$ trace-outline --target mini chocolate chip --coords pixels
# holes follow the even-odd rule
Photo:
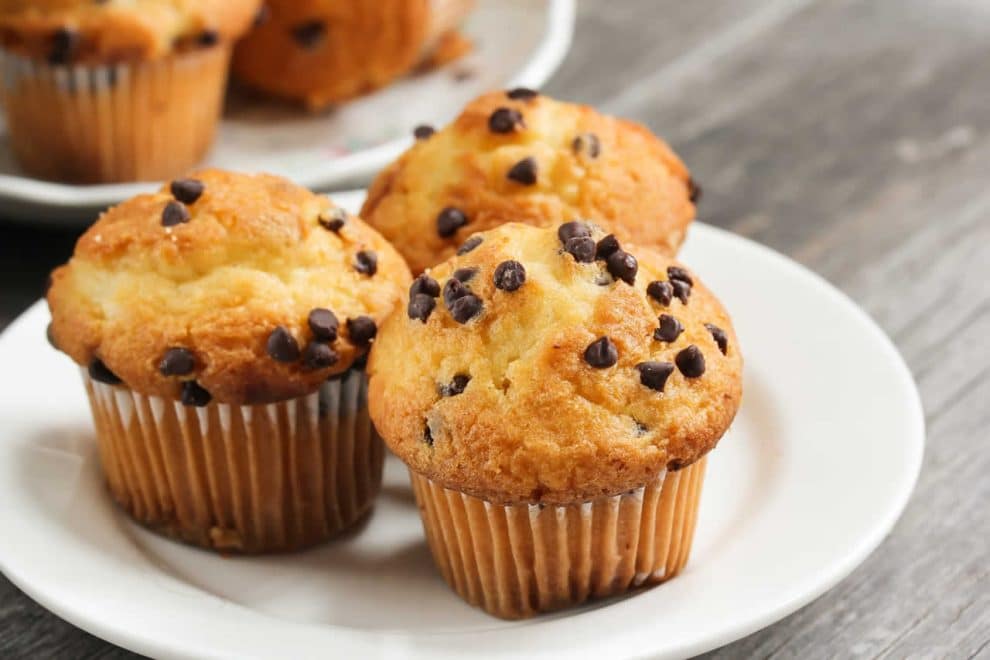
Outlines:
[[[346,223],[347,219],[347,212],[343,209],[339,207],[335,207],[319,213],[318,221],[321,226],[330,231],[337,233],[341,230]]]
[[[307,319],[307,323],[314,337],[319,340],[331,342],[337,339],[339,327],[339,321],[336,316],[331,310],[324,308],[315,308],[309,312]]]
[[[646,425],[638,420],[634,419],[636,435],[641,437],[648,433],[649,429]],[[631,495],[634,491],[630,491]]]
[[[354,264],[354,269],[358,272],[372,277],[377,272],[378,262],[377,254],[369,250],[363,250],[356,253]]]
[[[48,62],[53,65],[60,65],[67,64],[72,59],[79,44],[80,38],[79,33],[66,27],[60,27],[54,33],[52,39],[52,45],[49,53]]]
[[[655,340],[670,343],[676,341],[683,331],[683,326],[676,318],[668,314],[661,314],[659,317],[659,327],[655,330],[653,335]]]
[[[482,300],[477,296],[471,293],[467,293],[453,301],[449,308],[452,318],[460,324],[464,324],[480,314],[483,308]]]
[[[348,335],[350,342],[356,346],[366,346],[373,340],[377,333],[377,326],[373,318],[365,315],[346,320]]]
[[[415,293],[410,299],[407,308],[407,313],[410,319],[418,319],[425,324],[437,304],[435,298],[423,293]]]
[[[173,226],[190,221],[190,214],[183,204],[174,200],[170,200],[165,206],[162,213],[161,224],[166,227]]]
[[[668,266],[667,271],[668,279],[682,281],[693,287],[693,280],[687,271],[681,267],[673,266]]]
[[[88,370],[89,375],[93,380],[110,385],[120,384],[123,381],[115,374],[98,358],[94,358],[89,365]]]
[[[451,277],[445,284],[443,290],[443,298],[446,306],[449,310],[454,302],[458,299],[466,295],[470,292],[461,281]]]
[[[158,368],[161,375],[166,376],[182,376],[190,374],[195,368],[195,356],[190,350],[180,347],[174,347],[168,349],[164,354],[159,364]]]
[[[574,258],[578,263],[589,263],[595,260],[596,245],[594,240],[587,236],[576,236],[567,240],[564,246],[564,250]]]
[[[215,45],[219,42],[219,33],[215,30],[210,29],[202,31],[197,37],[195,42],[202,47],[207,47]]]
[[[204,388],[194,381],[186,381],[182,383],[180,400],[182,404],[188,406],[203,407],[209,404],[212,399],[211,394]]]
[[[689,198],[691,202],[696,204],[700,199],[702,195],[702,188],[694,179],[689,177],[688,182],[688,186]]]
[[[674,364],[668,362],[650,361],[646,361],[636,365],[636,369],[640,372],[640,380],[641,384],[651,389],[662,392],[665,386],[667,380],[674,370]]]
[[[728,339],[725,331],[711,323],[705,323],[704,326],[711,334],[717,345],[723,355],[727,354]]]
[[[497,289],[509,292],[513,292],[517,290],[524,284],[526,277],[526,272],[524,267],[520,262],[513,260],[507,260],[499,264],[494,271],[493,280],[494,284]]]
[[[195,203],[205,190],[205,186],[201,181],[192,178],[173,180],[170,185],[170,190],[175,199],[187,205]]]
[[[638,271],[638,262],[634,256],[620,249],[614,252],[608,257],[606,262],[609,273],[614,277],[622,280],[630,285],[634,284],[636,275]]]
[[[323,41],[326,31],[326,27],[322,20],[313,20],[301,23],[292,27],[291,32],[293,38],[298,45],[305,49],[314,49]]]
[[[678,471],[682,469],[688,465],[686,461],[674,459],[667,463],[666,467],[667,471],[674,472]]]
[[[673,294],[673,287],[669,282],[663,281],[652,281],[647,287],[647,294],[652,298],[664,306],[669,306],[672,300]]]
[[[423,272],[413,280],[409,290],[410,294],[410,298],[418,294],[424,294],[433,298],[437,297],[440,293],[440,287],[437,281]]]
[[[271,11],[267,5],[263,4],[259,9],[256,14],[253,20],[253,27],[259,27],[267,23],[270,18]]]
[[[618,349],[608,337],[601,337],[587,346],[584,352],[584,359],[591,367],[598,368],[607,368],[616,364],[618,360]]]
[[[603,238],[598,242],[596,247],[595,258],[601,260],[607,258],[620,249],[620,245],[617,239],[612,233]]]
[[[446,207],[440,211],[437,217],[437,229],[440,236],[445,238],[453,236],[459,228],[467,224],[468,222],[467,216],[460,210],[454,207]]]
[[[454,376],[454,377],[450,383],[440,386],[439,391],[441,396],[446,397],[456,396],[462,393],[472,378],[466,374],[459,374]]]
[[[521,160],[511,167],[507,174],[507,178],[523,185],[534,185],[537,181],[537,174],[538,166],[536,160],[530,156]]]
[[[466,254],[472,251],[476,248],[483,242],[483,237],[476,235],[468,238],[458,249],[456,253],[459,256]]]
[[[54,337],[53,327],[53,323],[50,321],[46,328],[46,338],[48,342],[51,346],[57,350],[61,350],[58,347]]]
[[[434,440],[431,429],[428,422],[424,422],[424,429],[423,438],[425,443],[430,446],[433,446]]]
[[[501,134],[505,134],[513,132],[517,126],[520,128],[525,128],[525,123],[522,114],[517,110],[505,107],[500,107],[493,112],[489,118],[488,125],[491,132]]]
[[[467,267],[468,268],[461,268],[454,271],[452,277],[463,283],[467,283],[477,275],[479,269]]]
[[[414,136],[416,140],[425,140],[432,136],[435,132],[435,130],[432,126],[423,124],[416,126],[413,132]]]
[[[517,88],[511,89],[506,92],[507,98],[514,100],[529,100],[538,96],[539,92],[530,88],[518,87]]]
[[[280,325],[273,330],[268,337],[266,344],[267,353],[273,359],[279,362],[288,363],[293,362],[299,358],[300,351],[297,341],[286,328]]]
[[[693,344],[677,353],[675,360],[677,366],[684,376],[690,378],[696,378],[701,376],[705,371],[705,361],[704,356],[698,347]]]
[[[572,142],[572,150],[577,154],[585,153],[592,158],[597,158],[600,154],[600,141],[597,135],[593,133],[584,133],[575,137]]]
[[[692,288],[690,284],[681,280],[670,280],[674,296],[678,298],[682,303],[686,305],[691,294]]]
[[[591,230],[587,223],[576,221],[572,221],[562,224],[558,229],[558,237],[561,242],[565,244],[570,238],[577,237],[591,237]]]
[[[323,369],[331,366],[337,362],[339,358],[338,354],[327,344],[315,340],[309,342],[306,346],[303,352],[303,363],[306,368],[313,370]]]

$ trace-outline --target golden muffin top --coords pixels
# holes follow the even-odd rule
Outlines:
[[[684,239],[687,226],[694,217],[693,187],[686,167],[665,143],[640,124],[600,114],[590,107],[556,101],[525,88],[487,93],[469,104],[452,124],[435,133],[427,126],[416,130],[417,142],[373,181],[361,216],[397,246],[415,274],[453,255],[456,248],[468,235],[511,221],[546,227],[577,219],[594,220],[623,240],[650,247],[664,254],[674,254]]]
[[[102,382],[122,382],[138,392],[202,404],[212,401],[234,404],[253,404],[281,400],[314,392],[328,377],[343,372],[364,356],[383,319],[399,303],[411,277],[403,260],[377,232],[322,197],[279,177],[204,170],[112,207],[79,239],[70,262],[54,270],[47,298],[52,314],[51,336],[53,343]]]
[[[246,31],[258,15],[262,0],[0,0],[0,44],[12,51],[56,64],[100,64],[160,58],[175,51],[211,46],[222,41],[232,42]]]
[[[643,485],[664,470],[685,467],[712,449],[731,423],[740,402],[742,358],[730,319],[719,302],[694,274],[674,260],[645,249],[630,255],[612,235],[588,223],[572,222],[550,229],[512,223],[475,236],[456,256],[414,279],[404,314],[397,311],[382,326],[368,365],[371,419],[391,449],[414,470],[448,487],[492,501],[566,504],[624,492]]]

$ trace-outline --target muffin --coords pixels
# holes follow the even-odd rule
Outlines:
[[[453,255],[458,245],[472,234],[511,221],[546,227],[577,219],[592,219],[621,239],[652,248],[666,255],[675,254],[696,211],[693,202],[697,192],[683,163],[666,144],[641,125],[600,114],[590,107],[560,102],[527,89],[487,93],[469,104],[453,123],[437,133],[424,126],[417,130],[418,142],[374,179],[361,216],[397,246],[415,274]]]
[[[670,579],[684,567],[690,551],[707,455],[731,424],[741,398],[741,356],[729,317],[714,296],[683,266],[652,251],[638,250],[639,261],[597,226],[573,221],[552,229],[512,223],[481,234],[473,247],[413,280],[405,314],[397,312],[382,326],[369,365],[371,418],[387,444],[408,466],[430,548],[443,577],[464,600],[502,618],[519,618]]]
[[[384,449],[369,420],[363,362],[381,321],[400,301],[410,275],[400,256],[374,230],[322,197],[278,177],[204,170],[111,208],[80,238],[69,263],[54,270],[47,297],[52,316],[50,340],[80,366],[92,409],[102,465],[113,497],[136,521],[183,541],[220,550],[250,553],[293,550],[321,541],[349,527],[369,511],[380,484]]]
[[[166,179],[184,171],[204,157],[213,140],[221,108],[233,41],[248,29],[260,6],[260,0],[141,0],[97,2],[90,0],[0,0],[0,62],[4,77],[0,92],[13,151],[25,172],[36,177],[74,183],[92,183]]]
[[[302,103],[311,110],[319,110],[331,104],[364,94],[387,84],[435,53],[442,55],[441,60],[450,59],[450,46],[464,43],[453,32],[473,6],[472,0],[266,0],[263,19],[236,48],[233,65],[234,75],[248,86],[271,95]]]

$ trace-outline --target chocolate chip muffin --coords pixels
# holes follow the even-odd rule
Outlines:
[[[405,314],[395,313],[382,327],[369,367],[371,417],[388,445],[408,466],[433,555],[446,580],[466,600],[500,617],[517,618],[672,578],[683,568],[690,550],[706,457],[727,430],[740,404],[742,359],[732,325],[724,309],[691,270],[652,251],[630,249],[595,225],[571,221],[552,229],[510,224],[479,234],[471,249],[418,276],[411,285]]]
[[[264,12],[255,27],[236,49],[233,66],[236,77],[247,85],[262,92],[301,103],[313,110],[370,92],[406,73],[445,42],[472,8],[473,0],[272,0],[266,0]]]
[[[90,183],[163,179],[180,173],[202,158],[212,143],[220,111],[233,42],[249,28],[260,6],[260,0],[111,0],[103,2],[88,0],[0,0],[0,62],[6,78],[0,92],[14,153],[23,169],[32,176],[76,183]]]
[[[259,552],[296,549],[327,538],[351,525],[369,510],[380,483],[384,450],[368,419],[363,362],[380,323],[399,302],[410,277],[402,258],[371,228],[322,197],[278,177],[204,170],[111,208],[80,238],[70,262],[54,271],[47,297],[52,316],[49,337],[81,367],[93,412],[102,463],[113,496],[137,521],[189,542],[226,551]]]
[[[673,256],[683,240],[687,226],[694,217],[697,191],[683,163],[665,143],[639,124],[603,115],[588,107],[560,102],[525,88],[487,94],[470,103],[451,125],[436,133],[426,126],[417,131],[415,145],[377,176],[371,187],[361,215],[399,248],[415,274],[453,255],[461,243],[473,234],[512,220],[539,226],[554,226],[576,219],[592,219],[619,237]]]

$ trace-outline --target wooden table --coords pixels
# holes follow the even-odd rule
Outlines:
[[[710,657],[990,657],[990,184],[990,4],[971,0],[700,0],[684,2],[586,0],[582,2],[574,48],[546,92],[644,122],[672,143],[705,188],[700,217],[771,246],[819,272],[863,306],[892,337],[912,369],[923,396],[928,428],[928,443],[921,479],[906,511],[887,540],[853,574],[825,596],[773,626],[712,653]],[[125,657],[131,655],[56,619],[0,577],[0,657]],[[0,325],[5,324],[41,294],[45,272],[70,254],[73,233],[2,226],[0,266],[4,280]]]

